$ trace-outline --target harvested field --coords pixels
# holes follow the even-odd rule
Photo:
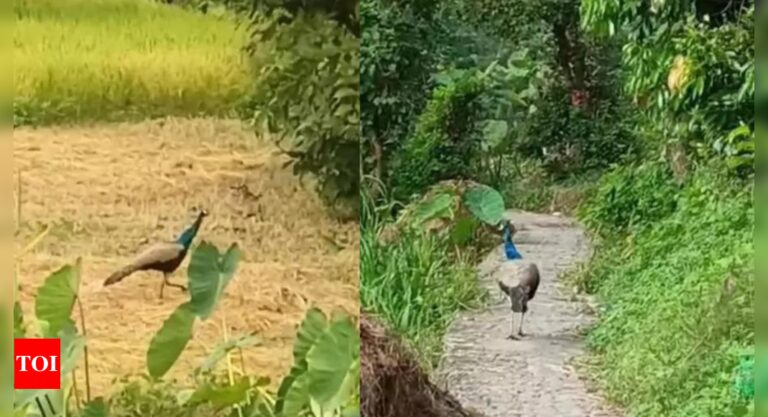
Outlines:
[[[264,340],[264,345],[246,350],[247,372],[269,376],[274,383],[289,369],[295,329],[309,307],[316,306],[327,312],[337,308],[358,315],[359,232],[357,223],[340,223],[327,214],[310,189],[301,186],[274,147],[243,131],[237,121],[168,119],[153,122],[69,128],[17,129],[14,134],[15,169],[20,173],[20,225],[16,245],[23,246],[48,226],[51,230],[36,248],[19,260],[21,300],[25,313],[32,313],[35,290],[51,272],[81,256],[84,262],[81,295],[87,319],[91,371],[95,394],[107,394],[114,378],[145,371],[148,342],[168,315],[188,296],[173,288],[166,288],[164,300],[158,298],[162,274],[142,271],[107,289],[101,283],[114,270],[126,263],[145,244],[174,238],[194,219],[195,209],[205,207],[210,213],[196,241],[207,240],[222,248],[236,240],[244,250],[244,259],[216,314],[208,321],[196,324],[194,338],[167,377],[184,381],[220,339],[223,319],[233,335],[257,330]],[[186,284],[186,259],[170,281]]]

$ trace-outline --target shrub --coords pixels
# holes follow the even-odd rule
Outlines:
[[[397,156],[394,181],[394,194],[397,199],[407,200],[413,195],[425,190],[426,186],[448,179],[470,178],[474,170],[472,164],[477,156],[481,139],[476,125],[481,107],[478,99],[484,88],[482,80],[471,71],[452,83],[436,89],[425,110],[420,116],[413,135],[407,139]]]
[[[635,166],[620,166],[602,177],[595,193],[580,209],[580,216],[587,226],[601,235],[623,233],[657,224],[675,211],[680,189],[675,183],[671,171],[665,163],[653,162]]]
[[[266,17],[257,15],[253,27],[252,53],[256,70],[257,87],[251,92],[241,109],[241,114],[258,128],[268,131],[292,159],[294,172],[300,176],[311,174],[317,181],[317,189],[321,197],[345,217],[356,217],[358,213],[360,141],[359,66],[359,42],[353,35],[322,14],[299,13],[289,24],[278,24],[280,13]]]
[[[754,249],[752,238],[754,211],[749,187],[731,183],[724,175],[700,173],[679,192],[676,211],[652,210],[645,216],[656,219],[640,229],[634,229],[627,239],[614,237],[604,240],[581,279],[588,289],[596,292],[602,302],[600,322],[589,334],[589,344],[597,354],[596,376],[610,397],[628,408],[628,413],[640,417],[680,417],[694,415],[728,417],[745,414],[748,399],[733,389],[734,372],[748,350],[754,345]],[[654,182],[642,182],[649,193]],[[659,195],[652,193],[651,201]]]

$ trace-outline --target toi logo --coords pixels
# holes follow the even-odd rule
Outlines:
[[[60,339],[14,339],[14,389],[60,389],[61,346]]]

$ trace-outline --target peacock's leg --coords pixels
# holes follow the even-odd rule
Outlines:
[[[522,312],[521,315],[520,323],[518,331],[518,335],[522,337],[525,336],[522,329],[523,327],[523,323],[525,312]]]
[[[517,336],[515,335],[514,330],[515,326],[514,319],[514,314],[515,313],[511,314],[511,332],[507,339],[515,340],[519,340]]]
[[[169,281],[169,274],[164,274],[164,279],[163,286],[165,286],[165,285],[178,288],[184,292],[188,291],[186,287],[180,284],[176,284]]]
[[[167,273],[163,273],[163,280],[161,284],[160,293],[159,298],[161,299],[163,298],[163,294],[164,288],[166,284],[168,281],[168,275]]]

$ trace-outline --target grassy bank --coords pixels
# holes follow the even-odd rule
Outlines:
[[[366,200],[361,227],[360,268],[360,299],[362,308],[379,316],[411,345],[426,369],[436,366],[442,352],[444,335],[459,311],[478,306],[483,299],[484,291],[480,288],[475,271],[476,256],[460,251],[444,236],[415,232],[402,233],[395,239],[385,239],[386,229],[393,224],[384,217],[376,214],[371,202]]]
[[[597,359],[596,376],[607,393],[616,401],[626,406],[630,415],[640,417],[745,416],[747,402],[737,375],[739,367],[748,362],[754,347],[754,281],[753,266],[754,250],[752,236],[754,213],[750,187],[721,175],[714,169],[702,169],[685,184],[678,186],[664,167],[650,165],[640,168],[625,168],[604,177],[597,193],[583,208],[582,217],[594,233],[599,234],[596,253],[586,273],[580,276],[581,284],[597,294],[603,306],[600,322],[590,335],[589,340]]]
[[[206,15],[145,0],[17,0],[14,48],[15,124],[45,124],[67,122],[130,120],[164,116],[219,115],[230,113],[234,104],[242,95],[249,83],[247,60],[241,54],[246,34],[230,16]]]

